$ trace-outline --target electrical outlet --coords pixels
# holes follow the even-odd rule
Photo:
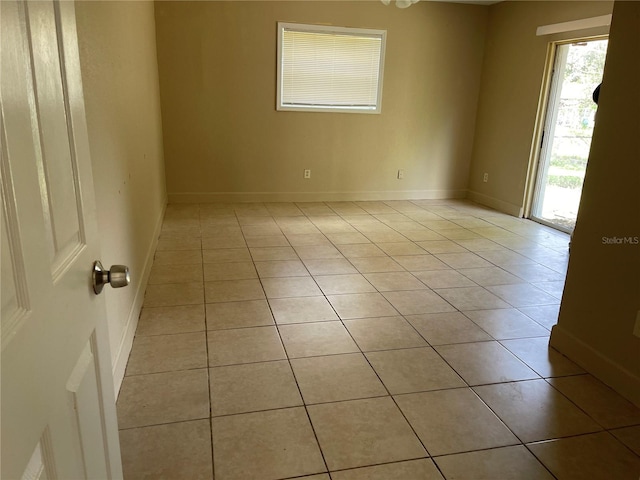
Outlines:
[[[309,169],[305,169],[304,172],[304,178],[307,179],[311,178],[311,170]]]
[[[397,175],[397,179],[403,179],[404,177],[404,170],[400,170],[402,169],[398,170]]]
[[[487,183],[489,179],[489,175],[488,173],[484,173],[483,178],[483,182],[486,183]]]

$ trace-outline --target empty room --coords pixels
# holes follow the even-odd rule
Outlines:
[[[429,479],[638,479],[640,470],[640,6],[634,1],[439,1],[421,0],[37,1],[0,1],[2,142],[1,478],[8,479],[408,480]]]

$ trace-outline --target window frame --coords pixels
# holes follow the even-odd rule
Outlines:
[[[277,22],[277,60],[276,111],[283,111],[321,112],[340,113],[380,114],[382,109],[382,93],[387,31],[385,30],[307,24],[283,22]],[[373,36],[381,38],[380,58],[378,76],[378,84],[375,109],[355,106],[334,106],[322,105],[318,106],[282,104],[283,78],[283,37],[285,29],[315,33],[328,33],[358,36]]]

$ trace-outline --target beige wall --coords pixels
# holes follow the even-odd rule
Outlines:
[[[156,21],[167,181],[170,201],[199,200],[312,200],[466,196],[488,7],[484,6],[422,2],[404,10],[375,1],[343,2],[213,2],[209,1],[171,2],[156,2]],[[276,21],[387,29],[388,34],[381,115],[286,112],[275,111],[276,79]],[[312,179],[303,180],[303,169],[312,169]],[[398,168],[406,171],[404,180],[395,179]]]
[[[611,13],[613,2],[560,2],[516,1],[496,4],[490,7],[489,22],[484,59],[473,156],[469,179],[469,198],[514,215],[518,215],[524,204],[525,188],[536,123],[536,117],[545,67],[548,42],[606,33],[606,27],[537,37],[536,30],[539,26],[582,19]],[[489,173],[489,182],[483,183],[483,173]]]
[[[158,224],[166,202],[157,66],[155,44],[154,10],[152,2],[78,2],[76,12],[87,119],[96,195],[103,264],[107,266],[116,263],[129,265],[133,284],[120,290],[105,289],[111,348],[117,392],[128,356],[144,294],[144,290],[157,235]]]
[[[640,2],[616,2],[599,106],[577,222],[573,237],[569,267],[558,325],[553,330],[550,343],[640,406],[640,339],[632,334],[640,306],[640,244],[603,244],[603,237],[640,237],[640,116]]]

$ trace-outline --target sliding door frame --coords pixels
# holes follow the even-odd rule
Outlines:
[[[526,180],[525,189],[524,217],[571,234],[570,229],[565,229],[549,222],[532,217],[533,204],[537,186],[537,180],[542,163],[542,154],[550,137],[544,134],[550,120],[548,117],[552,114],[549,110],[552,106],[549,100],[554,93],[551,89],[558,88],[559,82],[554,81],[558,52],[558,48],[563,45],[600,40],[605,40],[609,38],[609,34],[600,34],[602,35],[583,36],[557,41],[553,41],[548,44],[543,76],[534,129]]]

